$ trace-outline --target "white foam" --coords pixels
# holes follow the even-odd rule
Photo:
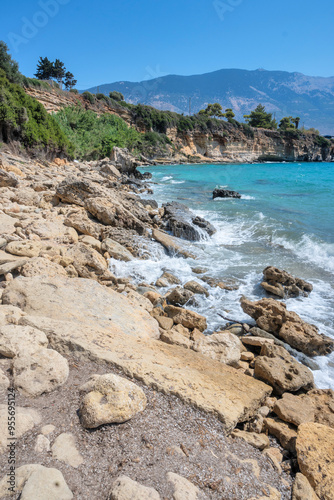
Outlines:
[[[167,181],[174,178],[172,177],[174,176],[165,176],[160,180],[163,181]]]
[[[181,181],[171,180],[171,184],[181,184],[185,183],[184,179],[183,181]]]
[[[241,195],[241,199],[250,200],[255,200],[255,197],[248,195]]]

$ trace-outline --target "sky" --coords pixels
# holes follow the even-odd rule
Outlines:
[[[279,70],[304,73],[313,76],[334,76],[333,60],[334,34],[334,0],[123,0],[119,1],[85,0],[17,0],[3,2],[1,7],[0,38],[6,42],[13,58],[17,60],[22,73],[32,78],[39,56],[62,60],[78,81],[77,89],[85,89],[96,85],[118,81],[140,81],[170,74],[190,75],[200,74],[225,68]]]

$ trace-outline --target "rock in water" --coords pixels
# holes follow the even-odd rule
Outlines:
[[[216,188],[213,192],[213,199],[218,198],[236,198],[240,199],[241,197],[241,196],[238,192],[224,189]]]
[[[201,232],[195,227],[197,226],[210,236],[214,234],[216,230],[209,222],[193,214],[188,207],[180,203],[174,202],[163,204],[164,212],[163,219],[167,224],[167,228],[171,231],[174,236],[192,241],[197,241],[201,240]]]
[[[269,266],[263,270],[264,280],[261,285],[266,291],[282,298],[285,296],[292,297],[296,297],[301,294],[307,296],[313,290],[313,286],[309,283],[299,278],[295,278],[290,274],[285,271],[272,266]]]

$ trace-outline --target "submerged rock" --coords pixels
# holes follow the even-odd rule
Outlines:
[[[241,195],[237,192],[232,190],[228,190],[219,188],[215,188],[213,192],[213,199],[218,198],[236,198],[240,199],[241,197]]]

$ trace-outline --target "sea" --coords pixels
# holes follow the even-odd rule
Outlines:
[[[313,285],[313,290],[308,297],[288,298],[284,300],[288,309],[297,312],[302,319],[317,326],[320,332],[334,338],[334,163],[262,163],[258,164],[222,164],[160,165],[141,169],[152,173],[151,186],[154,194],[149,196],[157,201],[160,207],[165,202],[177,201],[186,205],[196,214],[211,222],[218,231],[210,238],[203,231],[199,242],[185,242],[187,250],[198,257],[194,259],[168,256],[153,240],[149,258],[126,263],[111,259],[111,269],[119,276],[131,275],[135,283],[153,283],[165,271],[170,271],[180,279],[182,284],[190,280],[198,281],[208,289],[210,297],[196,296],[196,303],[188,306],[208,319],[208,334],[218,331],[227,323],[220,315],[252,325],[254,321],[242,311],[239,300],[242,295],[254,301],[267,296],[260,285],[265,267],[275,266],[309,282]],[[328,356],[315,357],[320,369],[314,371],[316,385],[320,388],[334,388],[334,353]],[[205,284],[192,269],[197,267],[206,270],[205,275],[239,287],[235,290],[225,290]],[[223,198],[213,199],[212,192],[217,187],[238,191],[242,199]]]

